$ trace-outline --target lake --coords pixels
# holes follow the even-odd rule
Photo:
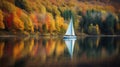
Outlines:
[[[112,66],[118,67],[116,66],[120,65],[120,37],[102,37],[94,36],[84,37],[80,36],[75,40],[63,40],[62,37],[45,37],[39,36],[41,37],[0,37],[0,67],[45,67],[49,66],[52,67],[57,67],[55,66],[62,67],[62,66],[64,67],[68,66],[73,67],[114,67]]]

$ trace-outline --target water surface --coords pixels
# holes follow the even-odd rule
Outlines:
[[[62,37],[1,37],[0,40],[0,67],[35,67],[52,66],[56,67],[56,65],[62,67],[60,66],[64,66],[80,67],[78,66],[85,67],[109,67],[118,66],[120,62],[120,37],[79,37],[75,40],[63,40]]]

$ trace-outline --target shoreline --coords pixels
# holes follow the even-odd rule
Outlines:
[[[24,31],[26,32],[14,32],[14,34],[11,30],[11,32],[5,31],[0,31],[0,37],[19,37],[17,36],[24,37],[28,36],[33,37],[37,37],[35,36],[42,37],[63,37],[65,35],[63,34],[58,34],[52,33],[54,34],[46,33],[42,34],[39,32],[35,32],[31,33]],[[95,35],[91,35],[83,33],[79,34],[76,34],[77,37],[120,37],[120,35],[107,35],[101,34]]]

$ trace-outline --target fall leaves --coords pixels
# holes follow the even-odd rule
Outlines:
[[[57,31],[60,31],[61,28],[59,28],[63,26],[65,28],[66,28],[65,26],[68,26],[66,24],[64,25],[64,18],[61,17],[59,12],[57,11],[57,7],[55,6],[52,8],[55,10],[53,10],[55,14],[55,16],[53,16],[53,13],[47,12],[46,13],[46,9],[45,6],[40,3],[39,3],[33,7],[30,8],[33,8],[33,11],[32,11],[28,14],[29,13],[21,9],[21,5],[20,6],[17,2],[17,6],[19,7],[14,6],[12,3],[6,1],[2,1],[3,6],[0,6],[1,7],[0,10],[1,8],[0,13],[0,29],[5,29],[9,31],[17,31],[15,32],[19,31],[23,32],[25,31],[30,32],[34,33],[32,32],[37,32],[37,31],[41,33],[41,34],[46,33],[51,33],[51,34]],[[29,6],[27,4],[25,5],[23,4],[25,3],[20,3],[20,4],[24,5],[24,7],[24,9],[28,8],[26,7],[25,6]],[[25,1],[29,3],[28,4],[31,4],[31,3],[27,1]],[[37,0],[36,2],[33,2],[36,4]],[[41,5],[39,6],[38,6],[39,4]],[[56,26],[57,24],[58,26],[58,27]],[[56,16],[56,20],[55,18]],[[58,29],[60,30],[57,30]]]
[[[100,33],[99,28],[101,28],[100,24],[95,25],[97,24],[95,23],[103,22],[105,21],[109,28],[110,27],[113,25],[114,25],[114,19],[117,19],[114,17],[118,17],[115,12],[115,8],[111,5],[105,5],[104,3],[94,2],[84,1],[86,2],[79,2],[75,0],[74,1],[74,2],[71,0],[64,1],[58,0],[35,0],[37,1],[29,0],[15,0],[15,3],[11,3],[10,1],[4,1],[2,0],[0,6],[0,29],[9,32],[23,32],[33,33],[38,32],[41,34],[64,34],[68,26],[69,22],[69,20],[71,17],[72,16],[74,20],[74,23],[75,31],[79,31],[80,32],[83,30],[85,31],[82,33],[86,33],[86,30],[88,35],[88,28],[92,29],[93,28],[97,28],[93,30],[97,30]],[[111,21],[108,19],[112,17],[106,18],[108,17],[108,13],[110,13],[116,16],[112,16],[113,21]],[[117,27],[117,32],[120,28],[119,28],[120,23],[117,23],[120,21],[116,21],[115,24]],[[78,24],[83,24],[83,20],[85,24],[85,27],[84,25],[82,26]],[[102,15],[99,17],[95,15],[100,14]],[[91,16],[87,14],[93,14],[95,16]],[[80,29],[78,28],[84,27],[84,29]],[[92,13],[92,12],[90,13],[91,10],[95,11]],[[93,26],[90,26],[90,24],[93,24]],[[106,28],[105,28],[103,29],[108,29]],[[107,22],[106,20],[107,18]],[[117,20],[119,20],[118,18]],[[94,33],[96,33],[95,31]]]
[[[0,29],[4,29],[5,27],[4,23],[3,22],[3,14],[1,10],[0,11]]]

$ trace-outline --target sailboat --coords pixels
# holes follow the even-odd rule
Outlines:
[[[76,39],[76,38],[73,25],[73,19],[71,17],[70,21],[67,31],[65,34],[64,39]]]

